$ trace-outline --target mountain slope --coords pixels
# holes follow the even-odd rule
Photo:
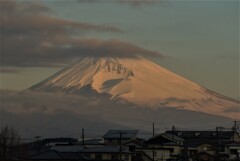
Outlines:
[[[79,94],[94,95],[105,94],[109,95],[111,100],[124,100],[140,106],[146,106],[154,109],[166,107],[173,107],[186,110],[199,111],[207,113],[226,116],[234,118],[239,118],[239,113],[230,112],[226,113],[225,111],[232,108],[239,108],[239,103],[233,100],[199,86],[199,85],[171,72],[148,60],[142,57],[139,57],[135,59],[123,58],[101,58],[103,57],[96,58],[91,57],[83,59],[74,65],[64,69],[51,77],[30,88],[33,91],[56,92],[74,94]]]

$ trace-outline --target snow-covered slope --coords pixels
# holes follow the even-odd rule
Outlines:
[[[154,109],[166,107],[173,107],[186,110],[199,111],[212,114],[227,116],[239,119],[239,113],[231,112],[226,112],[232,109],[236,109],[240,107],[238,102],[211,91],[204,88],[195,83],[188,80],[165,69],[158,65],[142,57],[134,58],[102,58],[90,57],[88,58],[84,58],[80,61],[72,66],[66,68],[40,83],[30,88],[35,91],[56,92],[75,94],[105,94],[109,95],[111,100],[116,100],[121,99],[142,106],[146,106]]]

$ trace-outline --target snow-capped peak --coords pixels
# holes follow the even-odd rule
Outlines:
[[[226,115],[225,110],[232,107],[239,107],[238,103],[227,98],[213,93],[197,84],[169,71],[166,69],[142,57],[134,58],[114,58],[91,57],[87,58],[84,58],[77,63],[69,67],[62,70],[46,80],[32,87],[31,89],[36,91],[65,92],[71,94],[85,94],[94,91],[100,94],[106,94],[110,95],[112,100],[123,99],[131,103],[156,109],[164,107],[172,107],[189,110],[199,111],[213,114]],[[231,113],[227,113],[232,117],[238,117]]]

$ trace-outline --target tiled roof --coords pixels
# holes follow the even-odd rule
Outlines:
[[[159,134],[162,136],[168,139],[176,141],[184,141],[184,139],[176,135],[174,135],[167,133],[162,133],[164,134]]]
[[[86,144],[91,145],[104,143],[104,140],[102,139],[88,139],[84,140],[84,144]],[[79,141],[78,144],[82,144],[83,142],[81,141]]]
[[[155,136],[151,138],[144,142],[147,144],[162,144],[167,145],[167,144],[171,145],[169,144],[173,145],[174,142],[174,145],[181,145],[181,143],[185,140],[182,138],[178,137],[178,136],[167,133],[161,133],[163,134],[155,135]]]
[[[59,145],[51,147],[51,150],[57,151],[62,153],[65,152],[76,152],[83,153],[81,152],[88,153],[116,153],[120,152],[120,146],[116,145],[85,145],[84,147],[81,145]],[[122,152],[125,153],[130,153],[128,147],[122,146]]]
[[[83,150],[84,149],[82,145],[56,145],[58,146],[53,146],[49,149],[54,150],[61,152],[79,152]]]
[[[61,152],[53,150],[48,150],[50,151],[41,152],[43,153],[33,155],[30,159],[33,160],[77,160],[88,161],[92,160],[92,159],[82,155],[78,153],[70,152]]]
[[[46,159],[51,160],[58,160],[56,159],[61,160],[65,159],[63,158],[64,157],[60,155],[59,152],[52,150],[44,152],[42,152],[42,153],[31,156],[31,159],[34,160],[48,160]]]
[[[99,153],[119,153],[120,151],[120,146],[103,145],[102,145],[98,146],[90,147],[85,147],[87,148],[83,151],[85,152],[92,153],[90,152]],[[130,153],[129,149],[127,148],[129,147],[126,147],[122,146],[122,151],[120,152],[126,153]]]
[[[213,131],[167,131],[166,133],[172,134],[172,133],[180,137],[184,138],[199,139],[199,138],[202,139],[231,139],[232,135],[233,137],[233,132],[231,131],[217,131],[219,132]]]
[[[65,158],[63,159],[72,160],[81,160],[79,159],[84,160],[93,160],[85,156],[78,153],[68,152],[62,152],[61,155]]]

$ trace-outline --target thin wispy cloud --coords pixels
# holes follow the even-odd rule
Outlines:
[[[79,39],[77,40],[67,41],[70,42],[71,47],[62,47],[63,55],[66,51],[70,56],[72,54],[70,53],[75,53],[76,56],[80,54],[80,56],[84,56],[103,57],[124,57],[135,58],[139,55],[151,56],[158,57],[163,57],[159,52],[148,50],[133,44],[123,41],[115,39],[105,40],[104,41],[99,39]]]
[[[0,73],[18,73],[21,71],[17,68],[11,67],[0,67]]]
[[[149,5],[153,5],[161,3],[159,4],[163,5],[161,4],[166,4],[170,3],[166,0],[106,0],[108,1],[104,0],[76,0],[79,2],[88,3],[92,3],[96,2],[94,3],[103,2],[108,2],[122,4],[130,5],[130,6],[138,8],[136,7],[139,7]]]
[[[120,28],[112,26],[92,24],[57,18],[51,15],[53,11],[47,6],[38,2],[28,2],[3,1],[1,7],[2,20],[0,24],[2,31],[2,51],[1,55],[2,59],[1,65],[9,67],[48,67],[63,66],[70,63],[71,61],[83,56],[99,56],[126,57],[135,57],[136,55],[161,56],[160,53],[139,47],[133,44],[115,39],[107,40],[103,40],[95,38],[89,39],[82,38],[81,35],[87,32],[97,32],[124,33]],[[11,70],[5,70],[6,72]]]
[[[230,108],[225,110],[226,113],[240,113],[240,107],[238,106],[234,106],[236,107],[232,107]]]
[[[1,1],[1,9],[2,19],[1,24],[3,28],[4,33],[12,33],[14,34],[16,30],[21,31],[22,35],[28,32],[32,33],[35,32],[44,32],[47,34],[53,34],[60,33],[65,34],[68,32],[70,33],[74,31],[82,32],[92,30],[92,31],[107,32],[122,32],[122,30],[117,27],[101,25],[98,25],[80,22],[57,18],[48,13],[54,12],[52,9],[45,5],[38,2],[18,2],[10,0],[8,1]]]

